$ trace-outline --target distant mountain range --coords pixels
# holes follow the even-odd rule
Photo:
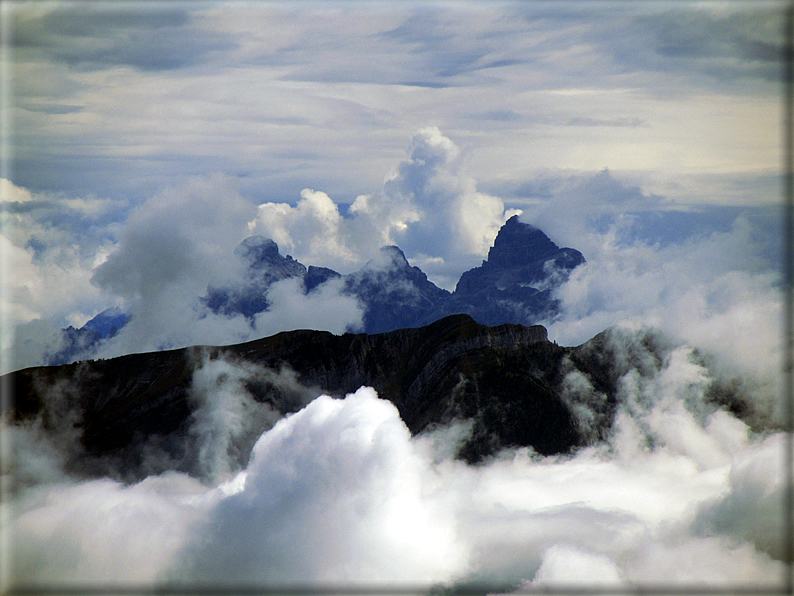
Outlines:
[[[438,287],[417,267],[411,266],[402,251],[396,246],[384,246],[378,256],[356,272],[345,275],[324,267],[306,266],[289,256],[282,256],[274,240],[258,236],[248,237],[234,251],[247,264],[245,277],[233,286],[210,287],[200,301],[212,312],[229,316],[243,315],[252,322],[257,314],[270,308],[266,294],[273,283],[290,278],[301,278],[305,294],[313,292],[331,279],[341,279],[344,293],[356,297],[364,307],[363,332],[370,334],[423,326],[453,314],[468,314],[477,322],[491,326],[509,323],[530,325],[553,318],[560,306],[551,294],[585,258],[577,249],[557,247],[540,229],[519,221],[518,216],[513,216],[501,228],[485,262],[462,275],[453,293]],[[104,340],[116,334],[131,318],[116,308],[100,313],[80,329],[68,328],[63,331],[65,347],[49,358],[48,364],[60,364],[73,361]]]

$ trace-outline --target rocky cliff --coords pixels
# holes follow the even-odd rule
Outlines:
[[[27,369],[6,375],[2,381],[14,387],[15,403],[10,418],[20,425],[37,419],[47,432],[63,432],[64,425],[73,429],[81,448],[72,458],[71,469],[87,475],[103,474],[131,479],[170,469],[194,472],[198,448],[192,428],[196,421],[196,375],[214,362],[224,361],[245,372],[238,388],[258,404],[268,404],[277,417],[292,413],[323,392],[340,398],[364,385],[374,387],[381,397],[394,403],[411,432],[416,434],[463,421],[470,431],[459,447],[459,456],[473,463],[506,447],[530,446],[542,454],[564,453],[588,441],[559,391],[571,350],[547,341],[545,328],[510,325],[488,328],[465,315],[444,318],[426,327],[378,334],[334,334],[307,330],[281,333],[265,339],[228,347],[201,347],[120,357],[115,359]],[[241,467],[254,441],[266,428],[250,428],[250,437],[241,443]],[[152,461],[166,462],[160,470]],[[154,460],[148,456],[155,451],[161,455]]]
[[[551,294],[553,289],[565,281],[572,270],[586,261],[581,253],[575,249],[558,247],[540,229],[519,221],[516,215],[507,221],[498,234],[486,260],[481,266],[465,272],[460,279],[450,302],[446,307],[448,312],[468,313],[479,322],[488,325],[496,325],[510,322],[527,324],[555,316],[559,307]]]

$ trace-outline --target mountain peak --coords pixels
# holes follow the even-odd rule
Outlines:
[[[547,259],[555,255],[560,249],[545,233],[535,226],[521,222],[516,215],[507,220],[500,230],[488,255],[488,261],[489,265],[501,267],[518,267],[525,266],[528,262]]]
[[[406,269],[410,269],[411,267],[402,250],[399,247],[392,245],[381,247],[378,255],[365,264],[365,269],[383,270],[394,271]]]
[[[401,267],[408,267],[410,266],[404,253],[400,248],[394,245],[389,245],[381,248],[380,250],[381,258],[388,259],[393,263]]]
[[[273,258],[279,256],[279,248],[276,242],[269,238],[259,235],[254,235],[243,240],[235,249],[235,254],[253,263]]]

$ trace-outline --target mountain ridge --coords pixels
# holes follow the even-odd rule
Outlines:
[[[75,421],[72,428],[84,450],[73,457],[71,465],[90,477],[99,473],[133,480],[154,472],[144,454],[158,450],[176,470],[197,473],[196,444],[190,444],[191,422],[195,416],[195,375],[218,361],[251,373],[239,388],[252,403],[265,404],[280,417],[298,410],[321,392],[339,398],[364,386],[374,387],[381,397],[394,403],[412,435],[467,420],[472,432],[459,451],[459,457],[475,463],[507,446],[529,446],[543,454],[563,453],[584,443],[573,416],[558,394],[562,359],[571,350],[549,342],[543,326],[506,325],[486,328],[466,315],[453,315],[425,327],[370,334],[343,334],[306,330],[284,332],[262,339],[224,347],[203,346],[46,367],[34,367],[5,375],[2,381],[15,387],[10,419],[16,424],[38,419],[48,432],[63,432],[63,411],[70,412]],[[268,428],[257,428],[247,440],[249,452],[255,438]]]
[[[305,295],[316,291],[331,280],[340,280],[342,294],[353,297],[361,304],[363,311],[363,332],[372,334],[400,329],[422,327],[452,314],[467,314],[480,323],[491,326],[507,323],[530,325],[551,319],[559,313],[559,303],[553,296],[553,290],[565,281],[572,270],[586,261],[580,252],[571,248],[560,248],[537,227],[522,222],[514,215],[502,226],[487,257],[481,265],[463,273],[453,293],[437,287],[418,266],[411,266],[403,252],[398,246],[386,246],[360,269],[346,276],[326,267],[306,266],[288,255],[281,255],[276,241],[262,236],[251,236],[242,241],[234,253],[243,262],[244,276],[231,285],[223,286],[210,285],[198,302],[210,312],[230,317],[241,315],[254,327],[256,315],[269,310],[268,292],[272,284],[291,278],[300,278]],[[107,309],[79,329],[69,328],[63,331],[64,347],[46,360],[48,364],[62,364],[87,356],[107,338],[115,335],[132,317],[116,309]]]

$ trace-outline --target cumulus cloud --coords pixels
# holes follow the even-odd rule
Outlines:
[[[780,415],[780,386],[779,365],[783,356],[780,331],[783,312],[783,297],[778,274],[759,265],[758,246],[754,228],[744,218],[738,218],[730,231],[716,233],[667,246],[651,245],[642,242],[620,243],[614,231],[594,236],[587,262],[573,271],[568,281],[554,292],[561,305],[561,315],[548,323],[550,337],[563,344],[575,345],[585,341],[603,329],[617,324],[630,329],[655,328],[682,342],[715,356],[725,372],[740,376],[748,386],[754,386],[758,407]]]
[[[42,484],[17,498],[14,519],[14,585],[64,585],[97,582],[228,586],[241,585],[383,585],[480,584],[505,590],[549,586],[624,587],[642,585],[776,588],[782,579],[779,525],[772,527],[784,489],[782,433],[756,436],[744,423],[722,409],[706,409],[706,369],[696,364],[688,347],[675,347],[654,373],[628,365],[624,372],[620,411],[614,433],[608,441],[569,456],[543,458],[526,450],[510,451],[475,467],[451,459],[446,443],[454,443],[465,429],[441,429],[428,436],[411,437],[395,407],[365,387],[341,400],[322,396],[265,431],[255,443],[250,460],[235,477],[226,472],[207,485],[181,474],[167,473],[127,487],[109,480]],[[197,426],[208,439],[223,426],[231,431],[214,444],[213,460],[236,460],[228,439],[247,424],[240,380],[257,372],[219,361],[207,364],[194,380],[205,404],[235,418],[232,424],[204,415]]]
[[[456,542],[450,514],[424,497],[423,475],[426,462],[412,444],[407,430],[392,404],[377,399],[373,390],[364,388],[342,401],[320,396],[302,411],[280,422],[256,444],[240,491],[226,497],[204,520],[196,541],[186,545],[180,577],[187,579],[272,585],[300,582],[324,585],[372,581],[390,582],[412,580],[425,583],[448,579],[465,558],[465,549]]]
[[[349,271],[353,265],[359,266],[376,254],[383,245],[398,245],[409,258],[420,261],[431,279],[443,286],[453,286],[462,272],[478,264],[487,253],[499,229],[516,210],[506,210],[502,199],[477,191],[475,180],[465,173],[460,149],[435,126],[419,130],[412,136],[408,149],[408,157],[387,177],[379,193],[358,196],[351,206],[347,217],[341,217],[337,205],[324,193],[307,189],[301,192],[301,199],[294,207],[286,203],[267,203],[260,205],[258,217],[249,224],[251,231],[270,236],[304,262]]]
[[[357,253],[359,247],[349,246],[351,239],[345,236],[344,223],[336,203],[324,192],[304,189],[296,206],[292,207],[287,203],[266,203],[259,205],[257,218],[249,223],[249,229],[272,239],[284,250],[297,256],[299,260],[305,263],[331,267],[346,268],[355,263],[360,257]]]
[[[513,212],[505,214],[503,200],[477,191],[475,179],[463,174],[459,148],[435,127],[421,129],[413,136],[409,149],[410,160],[401,163],[396,173],[385,182],[385,192],[388,197],[411,203],[418,212],[416,223],[394,231],[398,239],[404,239],[405,250],[448,258],[456,254],[481,256],[487,254],[499,229]]]
[[[261,314],[253,326],[242,315],[228,316],[212,313],[199,299],[210,286],[232,285],[244,277],[244,263],[233,250],[248,232],[247,223],[257,210],[235,190],[235,179],[221,175],[193,178],[183,185],[169,189],[147,201],[126,220],[117,249],[94,272],[92,281],[104,290],[121,298],[132,317],[130,322],[100,350],[99,355],[108,356],[133,351],[152,350],[198,344],[225,344],[238,342],[298,327],[325,329],[340,333],[360,325],[360,309],[355,299],[340,295],[340,289],[332,283],[316,294],[305,296],[295,280],[275,284],[267,290],[271,310]]]

